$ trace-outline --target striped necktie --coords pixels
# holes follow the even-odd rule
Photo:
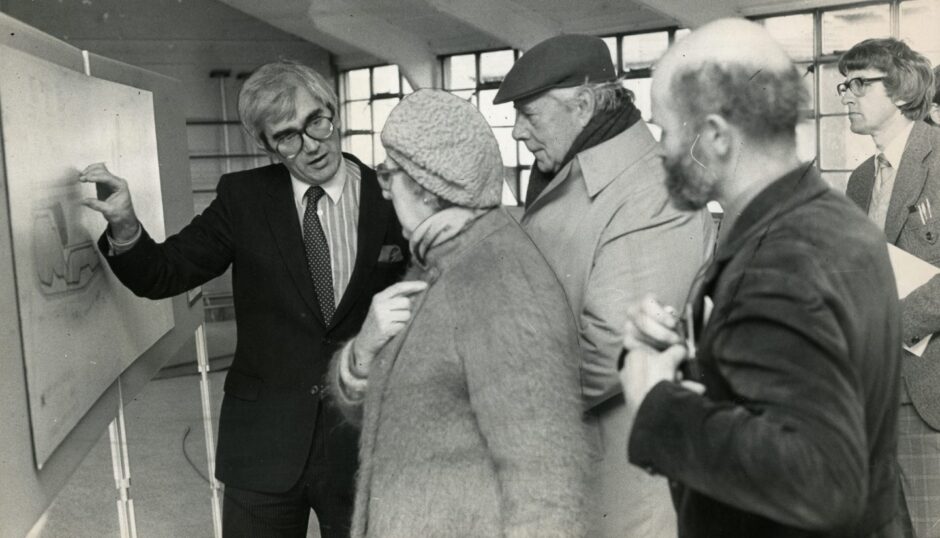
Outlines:
[[[321,186],[313,186],[308,189],[306,195],[307,200],[303,221],[303,237],[308,267],[314,286],[319,305],[326,325],[330,325],[335,311],[335,304],[330,253],[329,248],[317,211],[318,200],[326,194]]]
[[[883,229],[885,225],[891,197],[893,189],[893,168],[883,153],[878,153],[876,160],[876,168],[875,185],[873,189],[872,198],[869,210],[869,215],[872,221],[876,223],[879,227]]]

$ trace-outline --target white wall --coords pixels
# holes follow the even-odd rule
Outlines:
[[[0,0],[0,11],[78,48],[179,79],[184,87],[184,101],[180,103],[187,121],[222,119],[222,105],[220,79],[209,78],[212,70],[228,70],[232,75],[224,80],[228,119],[237,120],[236,98],[241,82],[236,76],[246,74],[259,65],[280,58],[290,58],[306,63],[330,78],[336,78],[329,52],[249,16],[217,0]],[[211,191],[222,173],[268,163],[265,159],[190,159],[195,212],[201,212],[214,196]],[[222,127],[217,125],[191,125],[187,128],[190,154],[219,154],[224,152]],[[229,153],[256,153],[237,126],[228,126]],[[210,293],[224,293],[231,288],[227,275],[203,288]]]

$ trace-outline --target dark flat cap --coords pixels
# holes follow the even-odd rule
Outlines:
[[[574,87],[589,82],[602,82],[614,80],[616,76],[609,49],[602,39],[593,36],[570,34],[550,38],[536,45],[522,55],[509,71],[501,84],[493,103],[498,104],[528,98],[551,89]]]

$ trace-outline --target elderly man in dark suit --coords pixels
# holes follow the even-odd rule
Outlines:
[[[110,174],[102,163],[90,165],[80,179],[105,186],[111,193],[104,200],[85,200],[87,206],[102,213],[109,224],[98,245],[118,278],[136,294],[154,299],[176,295],[222,274],[231,265],[238,337],[234,361],[226,379],[219,428],[217,477],[224,482],[223,531],[226,536],[305,536],[311,507],[316,512],[322,537],[348,537],[357,464],[357,435],[325,398],[324,384],[330,356],[340,343],[358,333],[374,294],[391,284],[403,273],[407,249],[391,204],[383,199],[374,171],[340,149],[337,99],[329,83],[309,67],[286,61],[261,66],[244,84],[239,96],[239,113],[245,130],[279,163],[221,177],[214,202],[181,231],[158,245],[135,217],[127,182]]]
[[[629,438],[629,458],[634,464],[671,478],[681,537],[830,537],[895,536],[898,480],[895,459],[900,360],[899,306],[884,238],[859,209],[821,180],[813,164],[799,162],[795,130],[806,94],[802,78],[786,53],[760,25],[741,19],[724,19],[702,26],[670,49],[657,66],[652,82],[653,116],[663,129],[663,155],[671,197],[679,206],[699,207],[714,199],[726,210],[717,252],[696,293],[689,322],[681,327],[672,313],[650,299],[630,307],[624,342],[628,352],[621,375],[625,394],[639,409]]]
[[[846,194],[861,207],[884,233],[889,243],[929,263],[940,265],[940,131],[922,120],[927,116],[934,92],[934,78],[929,61],[896,39],[869,39],[856,45],[841,57],[838,69],[847,79],[837,87],[848,110],[851,130],[855,133],[871,136],[878,152],[861,164],[850,176]],[[903,354],[898,459],[900,464],[905,503],[912,525],[907,534],[922,537],[940,535],[940,337],[934,334],[940,331],[940,276],[936,276],[902,299],[902,325],[905,350]],[[931,338],[925,350],[913,353],[909,350],[924,338]],[[935,216],[932,207],[939,207]]]

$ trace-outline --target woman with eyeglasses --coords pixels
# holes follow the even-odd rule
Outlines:
[[[381,135],[388,157],[379,171],[385,198],[391,200],[411,248],[413,264],[404,281],[376,295],[362,331],[335,357],[330,376],[335,400],[348,416],[361,424],[360,461],[352,533],[353,537],[487,536],[584,536],[584,489],[590,456],[581,416],[576,328],[561,286],[534,244],[500,204],[503,169],[496,139],[482,115],[468,102],[440,90],[421,90],[404,98],[389,115]]]

